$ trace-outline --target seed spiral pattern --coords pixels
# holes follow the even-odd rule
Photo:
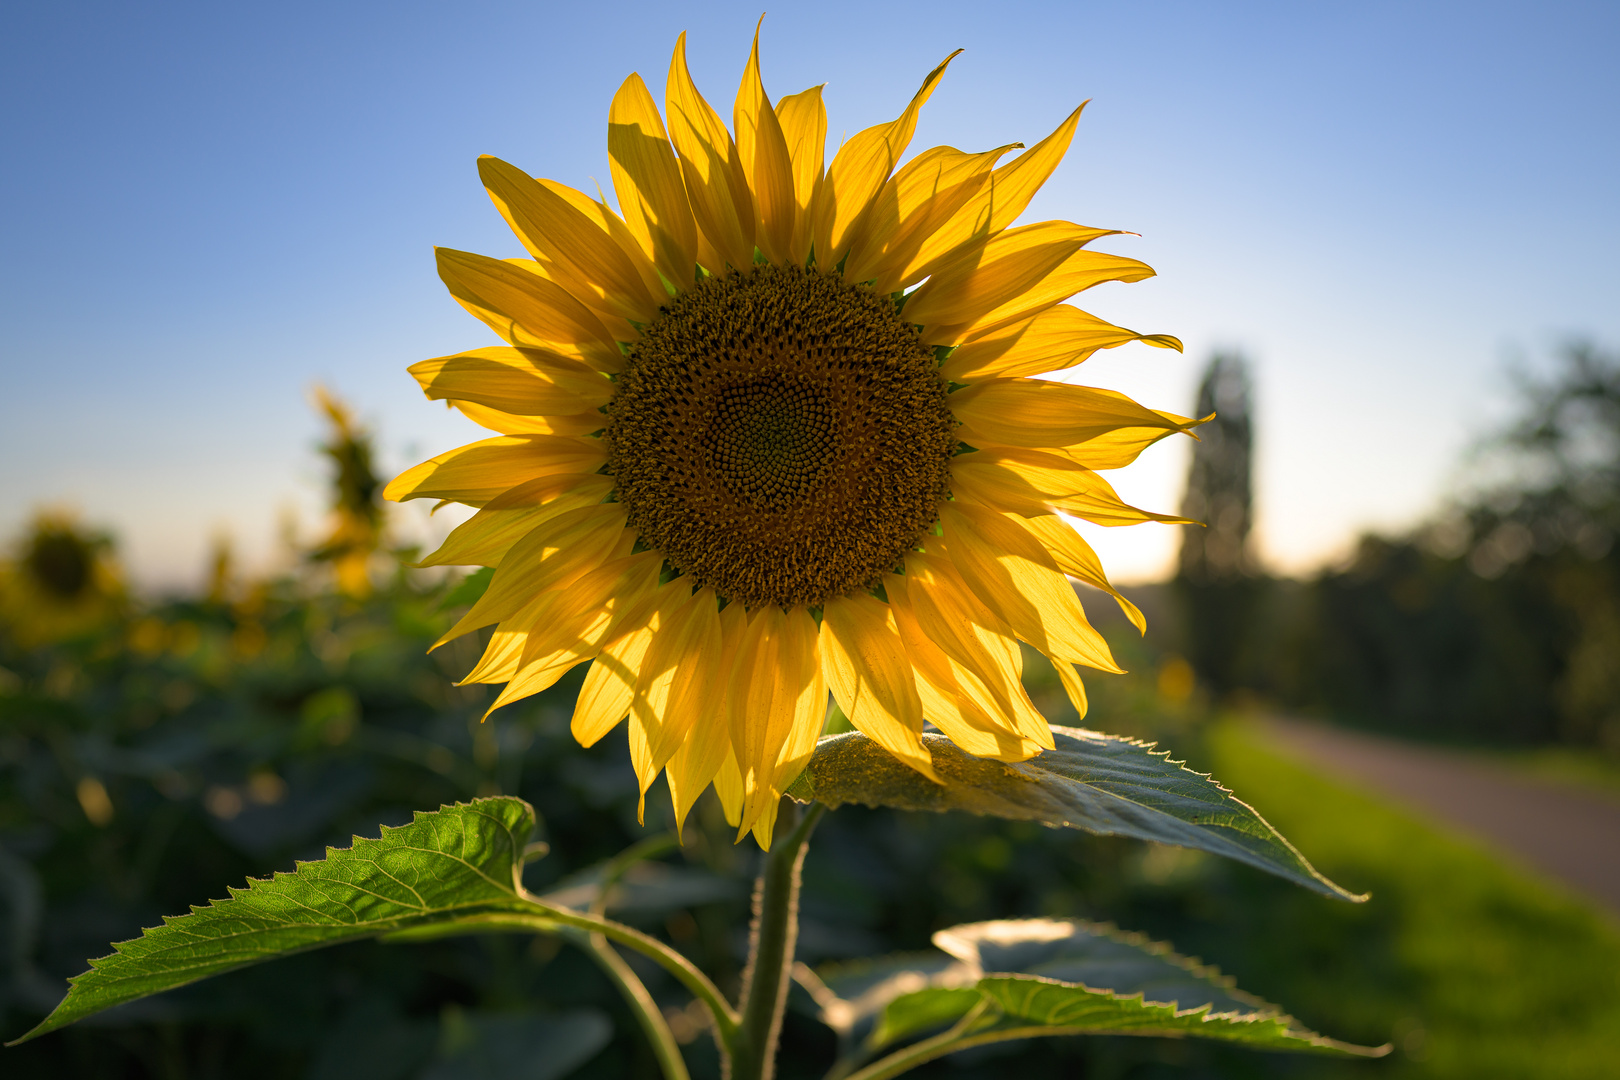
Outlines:
[[[632,349],[608,411],[609,469],[631,525],[675,567],[723,596],[750,605],[816,605],[869,586],[899,563],[938,518],[939,504],[949,495],[949,462],[958,443],[934,354],[888,298],[830,275],[790,266],[762,265],[707,280],[670,301]]]

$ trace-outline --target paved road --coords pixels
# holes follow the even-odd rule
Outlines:
[[[1501,767],[1450,752],[1327,726],[1294,721],[1268,720],[1265,726],[1281,747],[1346,780],[1376,790],[1512,853],[1518,858],[1620,913],[1620,799],[1525,777]]]

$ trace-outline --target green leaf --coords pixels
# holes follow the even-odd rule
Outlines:
[[[951,1031],[898,1051],[869,1070],[872,1076],[887,1076],[927,1060],[984,1043],[1053,1035],[1116,1033],[1215,1038],[1265,1048],[1379,1057],[1388,1050],[1341,1043],[1305,1029],[1277,1007],[1236,989],[1228,977],[1139,934],[1124,933],[1109,925],[1070,920],[1031,919],[968,924],[936,933],[934,943],[951,957],[903,957],[830,971],[816,996],[823,1020],[845,1037],[866,1027],[868,1032],[845,1067],[900,1042],[949,1027]]]
[[[17,1042],[30,1039],[119,1004],[270,959],[314,948],[431,924],[484,911],[525,906],[517,890],[525,844],[535,824],[534,811],[524,800],[501,796],[416,814],[411,825],[382,829],[380,839],[356,838],[349,849],[328,849],[326,857],[230,891],[230,896],[146,930],[140,938],[114,945],[114,954],[90,962],[90,970],[70,980],[70,990],[53,1012]]]
[[[1025,1028],[1032,1024],[1054,1028],[1145,1034],[1188,1034],[1284,1049],[1354,1053],[1381,1052],[1334,1041],[1306,1029],[1274,1005],[1236,989],[1231,979],[1140,934],[1122,932],[1110,925],[1071,920],[1030,919],[997,921],[960,926],[936,933],[934,943],[980,977],[977,986],[1000,1011],[995,1029]]]
[[[1011,764],[969,756],[940,734],[926,733],[922,737],[945,784],[934,784],[858,732],[822,737],[806,770],[787,792],[801,801],[819,800],[832,808],[847,803],[931,811],[959,810],[1205,850],[1274,873],[1323,894],[1359,902],[1367,896],[1350,893],[1323,876],[1257,812],[1207,775],[1189,770],[1149,743],[1085,730],[1053,726],[1056,748],[1025,762]]]

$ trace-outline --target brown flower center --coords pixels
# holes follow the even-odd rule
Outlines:
[[[617,495],[645,544],[662,551],[672,565],[724,596],[748,605],[816,605],[869,586],[899,563],[937,519],[939,503],[949,495],[949,464],[957,439],[933,352],[885,297],[836,277],[793,267],[756,266],[748,272],[708,279],[674,299],[644,331],[618,381],[606,434]]]

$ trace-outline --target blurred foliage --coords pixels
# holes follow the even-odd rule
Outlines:
[[[372,558],[383,542],[385,519],[380,497],[383,485],[373,466],[373,436],[356,423],[351,407],[318,385],[313,392],[314,402],[330,428],[329,438],[319,449],[332,465],[331,485],[330,533],[308,557],[332,565],[338,591],[352,597],[363,597],[371,591]]]
[[[649,799],[646,829],[635,823],[637,792],[622,738],[583,751],[567,731],[577,678],[478,724],[488,688],[452,685],[478,654],[477,640],[424,651],[457,613],[455,582],[399,571],[362,602],[291,577],[234,589],[226,600],[180,599],[132,608],[88,634],[40,647],[0,638],[0,912],[4,1032],[18,1035],[45,1013],[89,956],[231,887],[443,803],[491,792],[517,793],[537,806],[551,854],[530,866],[527,883],[538,890],[572,877],[669,824],[667,797]],[[1173,849],[958,814],[906,814],[846,807],[824,821],[808,860],[799,956],[812,965],[898,950],[927,950],[933,930],[968,921],[1027,914],[1105,919],[1179,943],[1345,1037],[1380,1043],[1437,993],[1471,1016],[1472,991],[1406,958],[1378,954],[1345,1024],[1321,987],[1323,966],[1364,964],[1370,939],[1404,916],[1391,908],[1354,908],[1267,881],[1261,873]],[[490,935],[412,945],[352,944],[236,973],[121,1009],[2,1054],[7,1077],[392,1077],[513,1075],[509,1061],[469,1065],[468,1046],[505,1047],[525,1061],[546,1052],[523,1032],[612,1030],[605,1049],[582,1044],[580,1076],[653,1076],[651,1056],[615,991],[583,955],[545,939]],[[615,915],[674,943],[734,992],[744,951],[753,845],[735,846],[717,805],[706,797],[687,826],[686,842],[616,902]],[[958,1077],[1316,1076],[1323,1062],[1180,1042],[1117,1038],[1021,1043],[928,1066],[919,1074]],[[1157,652],[1099,596],[1091,604],[1130,676],[1092,678],[1089,726],[1160,739],[1204,769],[1207,704],[1184,660]],[[833,1039],[798,993],[786,1025],[783,1079],[817,1076],[831,1058]],[[656,969],[632,961],[674,1018],[696,1076],[716,1076],[716,1056],[683,994]],[[1079,721],[1046,665],[1029,665],[1031,694],[1057,723]],[[1243,958],[1280,918],[1306,946],[1296,956],[1272,948],[1260,968]],[[1271,793],[1263,777],[1242,792],[1269,814]],[[1148,592],[1139,598],[1156,622],[1169,598]],[[1345,872],[1350,887],[1366,887],[1357,864]]]
[[[486,793],[518,794],[536,806],[551,853],[528,868],[531,889],[565,882],[669,824],[667,796],[654,792],[645,829],[636,822],[637,790],[622,737],[581,750],[567,729],[580,674],[479,724],[489,688],[454,686],[481,650],[477,636],[426,652],[475,594],[460,581],[381,565],[379,513],[361,589],[340,588],[313,564],[280,579],[240,581],[225,544],[216,545],[204,596],[140,602],[120,588],[110,542],[58,515],[35,524],[4,563],[0,601],[0,1028],[15,1037],[45,1014],[89,957],[229,888],[438,805]],[[1166,587],[1133,591],[1155,632],[1145,640],[1097,593],[1086,601],[1129,676],[1088,678],[1092,709],[1081,721],[1046,664],[1026,664],[1030,694],[1052,720],[1157,740],[1240,792],[1345,886],[1375,890],[1373,903],[1357,908],[1312,895],[1244,867],[1174,849],[993,819],[842,808],[821,824],[807,863],[799,957],[813,964],[928,946],[931,933],[948,925],[1017,915],[1104,919],[1176,943],[1339,1037],[1400,1047],[1394,1062],[1342,1064],[1186,1042],[1117,1038],[1050,1041],[989,1048],[925,1067],[920,1077],[1100,1077],[1512,1076],[1534,1055],[1537,1076],[1596,1076],[1617,1051],[1610,1015],[1619,956],[1612,929],[1496,864],[1270,758],[1209,720],[1219,691],[1197,673],[1176,633],[1177,596]],[[1600,741],[1615,717],[1613,676],[1617,558],[1588,527],[1614,529],[1588,458],[1563,451],[1581,474],[1545,472],[1534,492],[1478,504],[1466,530],[1369,543],[1355,566],[1304,584],[1258,580],[1250,626],[1232,660],[1233,685],[1420,730]],[[544,1059],[602,1078],[653,1076],[653,1058],[614,989],[584,956],[549,939],[488,935],[413,945],[356,944],[315,952],[140,1002],[0,1055],[6,1077],[510,1077]],[[614,915],[674,943],[734,993],[745,948],[753,845],[736,846],[711,795],[698,804],[682,846],[628,884]],[[833,1038],[798,991],[784,1029],[783,1080],[817,1076],[831,1059]],[[631,961],[669,1013],[697,1077],[716,1076],[717,1058],[685,996],[654,967]],[[369,474],[368,445],[351,424],[350,459],[333,451],[337,505]],[[1532,532],[1532,544],[1495,571],[1476,554],[1513,521]],[[1534,539],[1560,498],[1558,544]]]
[[[1321,574],[1301,590],[1279,582],[1269,586],[1263,620],[1250,628],[1249,650],[1264,657],[1249,667],[1247,684],[1292,704],[1358,723],[1425,737],[1510,744],[1563,742],[1620,755],[1620,553],[1614,542],[1620,526],[1620,358],[1577,343],[1563,351],[1558,368],[1546,379],[1519,379],[1520,415],[1483,448],[1473,467],[1483,478],[1476,492],[1409,536],[1364,536],[1349,566]]]

